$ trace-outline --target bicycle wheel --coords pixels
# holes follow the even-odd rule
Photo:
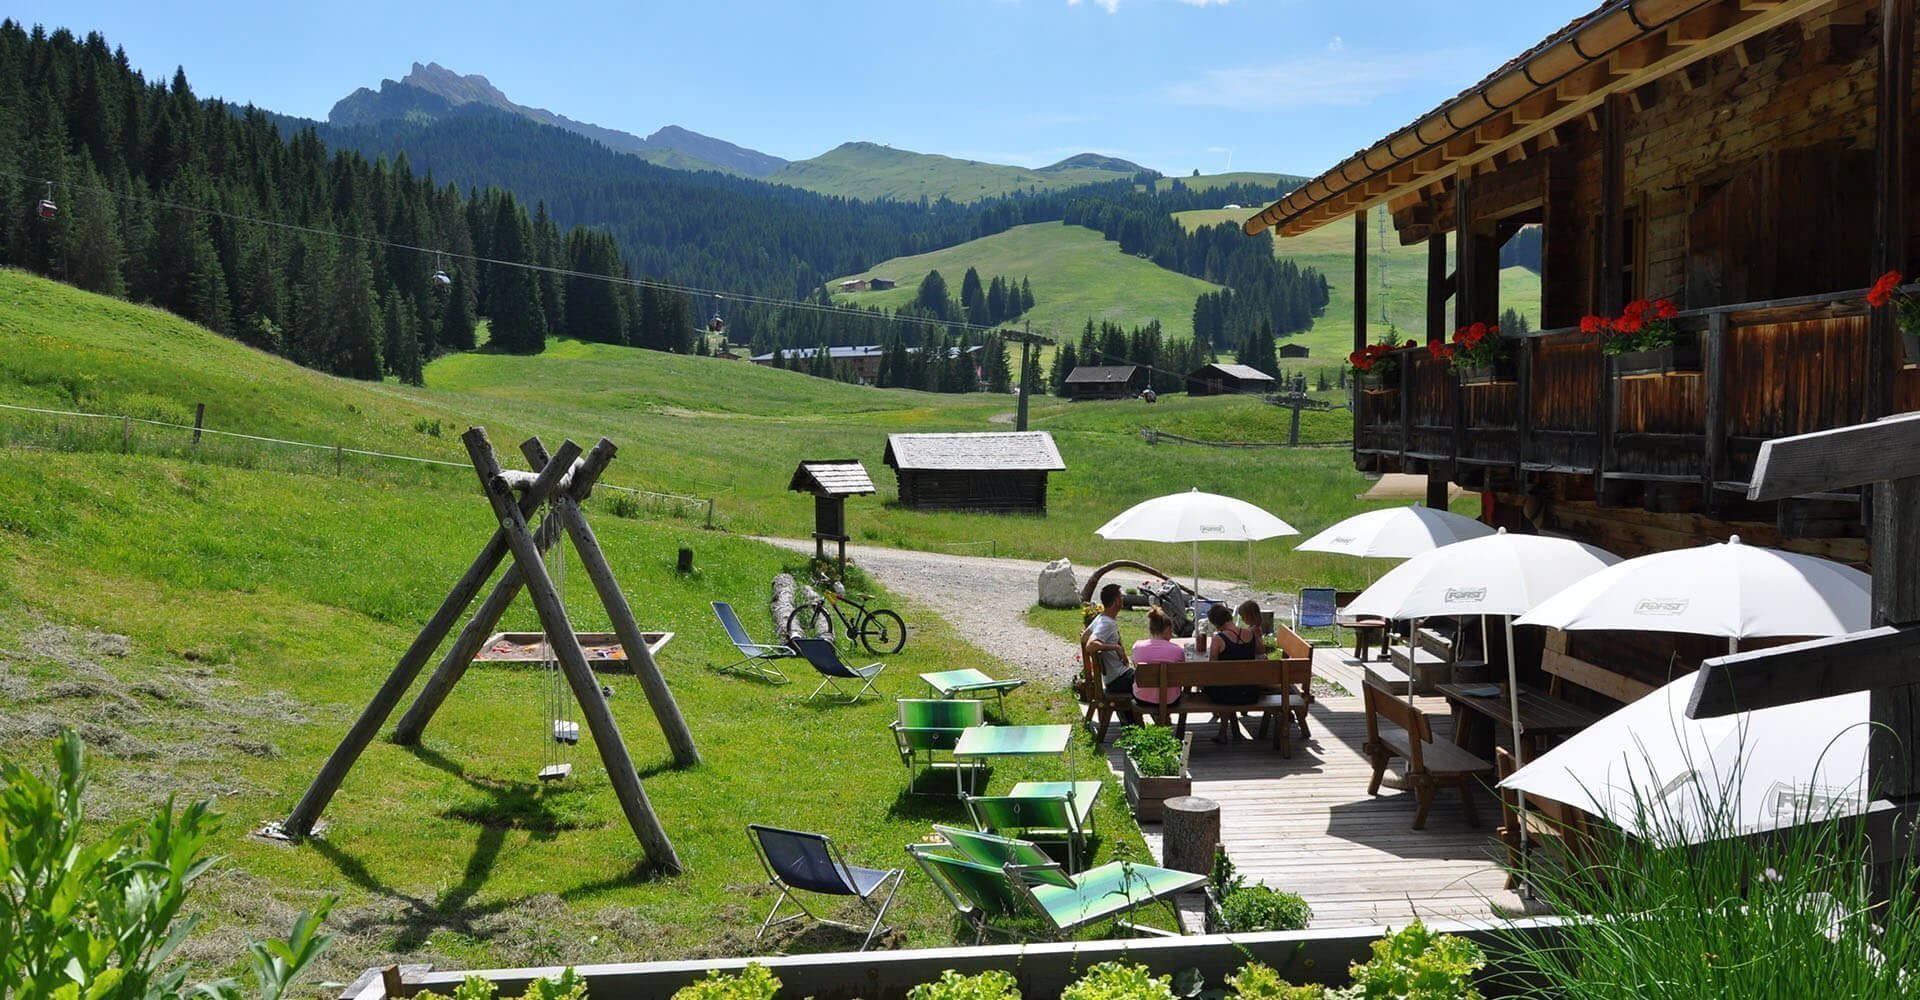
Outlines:
[[[860,624],[859,637],[866,649],[873,655],[891,655],[902,649],[907,638],[907,629],[901,617],[891,610],[880,609],[868,613]]]
[[[833,617],[821,603],[797,605],[789,615],[781,633],[782,640],[795,635],[822,638],[835,641]]]

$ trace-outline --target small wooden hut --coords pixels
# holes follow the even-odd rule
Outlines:
[[[824,543],[831,541],[837,543],[839,564],[844,575],[846,541],[850,540],[846,527],[844,504],[848,496],[872,495],[877,492],[867,471],[858,460],[845,459],[841,460],[811,460],[800,462],[789,483],[789,491],[809,493],[815,497],[816,521],[813,536],[816,541],[816,558],[825,559]]]
[[[1257,394],[1275,391],[1275,380],[1273,376],[1247,365],[1224,363],[1212,363],[1199,368],[1187,376],[1187,393],[1191,396],[1202,396],[1251,393]]]
[[[1048,432],[1004,432],[996,433],[890,434],[883,461],[897,472],[899,501],[906,506],[927,509],[964,509],[997,512],[1046,512],[1048,473],[1066,469],[1054,441]]]
[[[1277,357],[1281,360],[1293,360],[1306,359],[1310,357],[1310,348],[1302,344],[1279,344]]]
[[[1117,366],[1078,366],[1070,372],[1064,383],[1068,396],[1074,400],[1097,399],[1118,399],[1136,397],[1146,386],[1145,371],[1138,366],[1121,365]]]

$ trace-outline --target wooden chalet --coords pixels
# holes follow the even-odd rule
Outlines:
[[[905,506],[929,509],[964,509],[1003,512],[1045,513],[1047,505],[1047,474],[1066,469],[1051,435],[1046,432],[1002,432],[998,433],[890,434],[883,461],[897,472],[899,502]]]
[[[1906,366],[1890,309],[1869,310],[1864,292],[1880,273],[1920,263],[1913,87],[1916,0],[1617,0],[1573,22],[1466,91],[1257,213],[1245,230],[1295,235],[1338,222],[1355,229],[1355,348],[1369,342],[1367,245],[1373,213],[1390,212],[1401,243],[1428,249],[1427,341],[1447,338],[1450,307],[1457,325],[1499,319],[1499,248],[1524,225],[1542,226],[1541,330],[1505,340],[1514,370],[1492,384],[1467,386],[1423,348],[1398,352],[1397,385],[1356,395],[1354,460],[1364,472],[1424,474],[1431,503],[1442,504],[1451,484],[1483,493],[1491,520],[1512,530],[1553,530],[1629,556],[1739,535],[1747,541],[1871,564],[1860,490],[1843,488],[1759,503],[1746,499],[1761,441],[1920,410],[1920,372]],[[1681,347],[1698,346],[1698,361],[1638,379],[1614,375],[1599,334],[1580,332],[1583,315],[1617,316],[1630,300],[1663,297],[1680,307]],[[1645,681],[1666,678],[1672,638],[1573,632],[1564,655],[1582,655]],[[1719,652],[1717,639],[1679,650],[1692,662]]]
[[[1074,367],[1063,383],[1070,398],[1075,400],[1092,399],[1118,399],[1135,397],[1146,388],[1147,379],[1144,369],[1132,365],[1110,366],[1082,366]]]
[[[1275,388],[1275,377],[1250,366],[1225,363],[1214,363],[1203,366],[1187,376],[1187,393],[1192,396],[1273,392]]]
[[[1293,360],[1306,359],[1310,357],[1310,348],[1302,344],[1287,343],[1279,345],[1276,356],[1281,360]]]

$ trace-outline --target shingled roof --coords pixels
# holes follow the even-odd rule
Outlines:
[[[1078,366],[1071,371],[1064,381],[1069,384],[1104,384],[1125,383],[1130,382],[1138,370],[1138,366],[1128,365],[1124,366]]]
[[[1066,467],[1049,432],[986,432],[982,433],[917,434],[890,434],[883,462],[897,470],[1057,471]]]
[[[873,494],[877,492],[864,466],[857,460],[808,460],[797,466],[789,485],[789,491],[806,492],[824,496],[845,496]]]
[[[1217,371],[1221,374],[1247,381],[1274,381],[1273,376],[1250,366],[1230,363],[1213,363],[1202,367],[1193,374],[1198,375],[1210,369]]]

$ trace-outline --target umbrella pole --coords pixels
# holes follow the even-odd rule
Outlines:
[[[1192,542],[1193,560],[1193,588],[1195,597],[1198,598],[1200,594],[1198,586],[1198,549],[1197,540]]]
[[[1513,615],[1507,615],[1503,617],[1505,628],[1507,669],[1509,677],[1509,695],[1516,770],[1527,762],[1522,755],[1523,729],[1519,706],[1516,656],[1513,631]],[[1517,810],[1522,863],[1524,868],[1525,854],[1528,844],[1526,799],[1524,793],[1516,790]]]
[[[1414,702],[1414,677],[1417,665],[1416,648],[1417,637],[1422,619],[1413,617],[1410,622],[1410,626],[1408,634],[1408,662],[1405,673],[1407,686],[1407,704],[1410,712],[1418,712]]]

